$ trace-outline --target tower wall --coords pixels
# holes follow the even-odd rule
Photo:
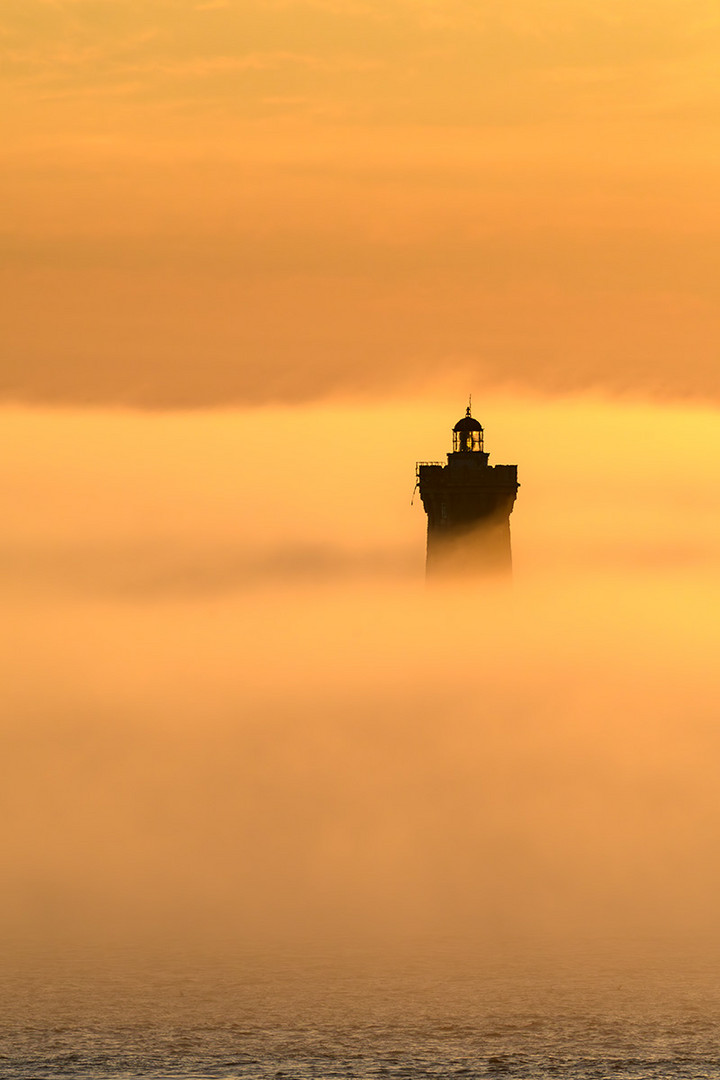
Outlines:
[[[422,464],[418,466],[418,479],[421,498],[428,518],[427,537],[427,577],[480,575],[507,575],[511,573],[512,565],[509,518],[512,511],[518,488],[516,466],[489,466],[487,454],[474,452],[448,453],[448,464]]]

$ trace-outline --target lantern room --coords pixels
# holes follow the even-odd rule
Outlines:
[[[484,435],[482,426],[471,414],[469,405],[465,416],[453,427],[453,453],[468,453],[483,452],[484,446]]]

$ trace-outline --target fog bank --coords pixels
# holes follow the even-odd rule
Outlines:
[[[9,632],[3,677],[5,888],[0,907],[4,941],[166,941],[262,947],[276,941],[356,943],[456,939],[492,948],[515,942],[660,938],[716,945],[719,739],[717,709],[718,513],[707,497],[718,461],[716,417],[710,414],[612,409],[597,403],[505,405],[498,400],[484,416],[493,461],[519,462],[521,487],[513,522],[516,570],[513,586],[429,591],[422,584],[424,517],[410,502],[414,457],[441,456],[453,416],[441,407],[405,411],[172,418],[164,428],[128,414],[87,417],[13,413],[6,418],[13,448],[3,463],[7,491],[3,587]],[[671,427],[678,454],[658,455]]]

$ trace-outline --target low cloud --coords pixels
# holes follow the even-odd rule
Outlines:
[[[426,589],[423,582],[424,514],[410,503],[414,456],[441,457],[456,414],[437,401],[402,407],[157,414],[5,410],[0,590],[7,627],[1,725],[6,815],[0,941],[33,941],[38,948],[152,941],[154,947],[363,947],[374,942],[403,952],[420,939],[485,950],[611,945],[622,957],[640,939],[717,948],[718,766],[716,628],[720,588],[720,514],[707,493],[718,488],[717,417],[713,411],[662,409],[584,401],[557,403],[487,400],[479,406],[493,462],[518,463],[521,487],[513,516],[514,584],[460,583],[456,588]]]

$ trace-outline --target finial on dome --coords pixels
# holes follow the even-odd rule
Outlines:
[[[472,396],[470,393],[469,398],[468,405],[466,411],[466,416],[470,417],[471,415],[471,410]]]

